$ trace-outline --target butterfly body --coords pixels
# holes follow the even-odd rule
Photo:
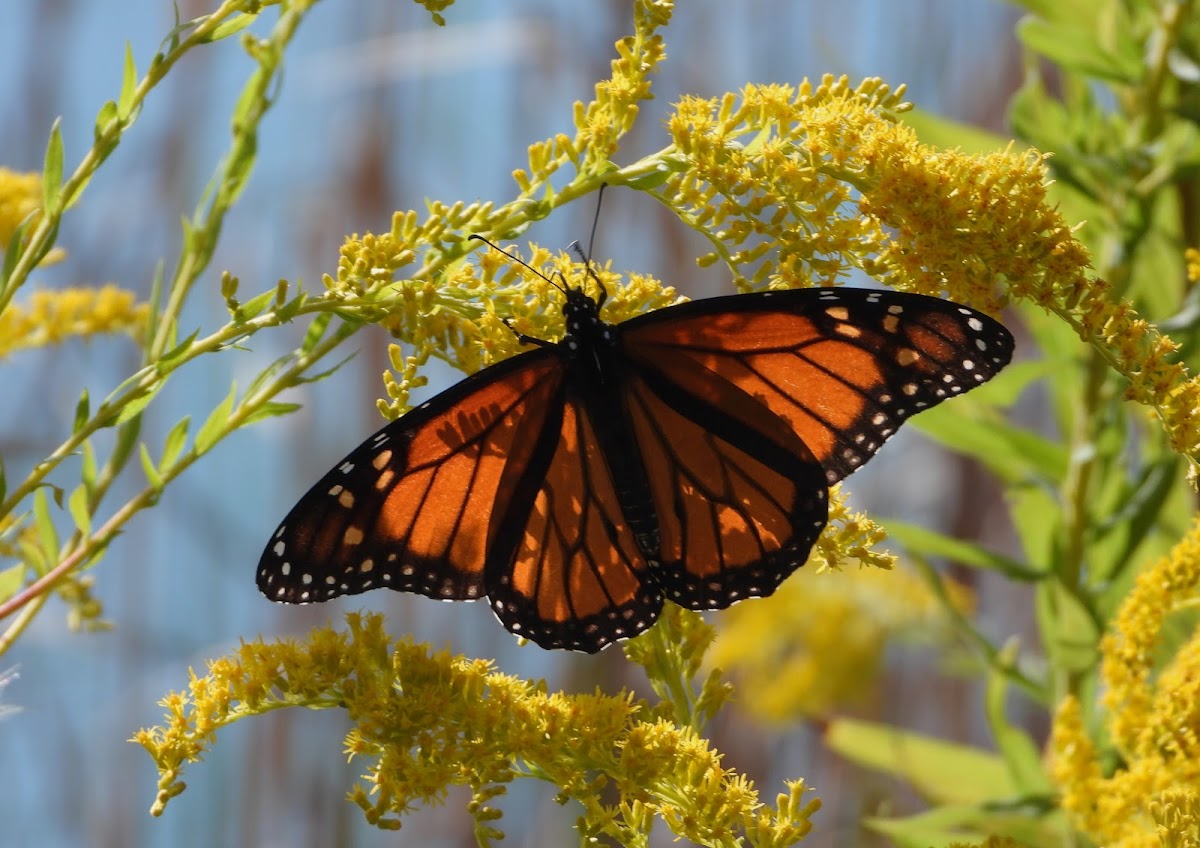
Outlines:
[[[694,609],[722,608],[746,597],[767,595],[804,561],[827,519],[827,488],[866,462],[906,417],[986,381],[1010,360],[1013,339],[1001,325],[974,310],[930,297],[851,289],[812,289],[729,296],[681,304],[611,325],[599,317],[604,300],[569,288],[563,310],[567,333],[557,344],[521,337],[536,348],[479,372],[388,425],[350,454],[303,497],[270,541],[259,565],[258,586],[272,600],[304,604],[384,586],[449,600],[487,598],[504,627],[545,647],[593,651],[650,627],[666,599]]]

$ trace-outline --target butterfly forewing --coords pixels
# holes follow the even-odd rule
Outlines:
[[[258,588],[270,599],[301,604],[384,586],[445,599],[470,599],[484,596],[484,565],[500,523],[493,517],[513,508],[514,489],[507,481],[526,472],[536,436],[561,399],[562,370],[551,349],[542,349],[509,360],[470,378],[377,432],[321,479],[297,504],[272,537],[259,563]]]
[[[754,400],[725,406],[749,431],[766,435],[783,424],[805,443],[825,471],[826,483],[836,483],[866,462],[908,417],[993,377],[1011,358],[1013,339],[1005,328],[980,312],[935,298],[858,289],[808,289],[708,299],[642,316],[620,325],[622,349],[640,372],[652,373],[684,392],[700,399],[731,395]]]

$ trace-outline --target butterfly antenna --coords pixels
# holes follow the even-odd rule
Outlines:
[[[478,240],[517,263],[560,290],[565,294],[568,293],[564,277],[563,284],[561,284],[530,265],[515,255],[502,249],[484,236],[476,234],[472,234],[468,236],[468,240]],[[558,276],[562,277],[561,272]]]
[[[598,191],[596,207],[585,260],[585,265],[590,265],[590,257],[594,252],[594,245],[601,211],[604,192],[607,187],[607,183],[601,183],[600,187]]]

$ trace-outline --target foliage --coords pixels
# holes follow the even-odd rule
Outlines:
[[[254,170],[257,129],[275,98],[288,45],[312,3],[227,0],[209,15],[176,26],[141,75],[128,49],[121,92],[98,111],[92,148],[70,169],[55,125],[40,176],[0,171],[0,354],[18,363],[21,350],[77,335],[126,334],[141,350],[141,366],[96,406],[85,392],[60,446],[18,478],[0,474],[0,553],[15,563],[0,571],[0,654],[13,646],[55,593],[68,604],[74,625],[102,624],[89,570],[128,523],[155,504],[179,475],[242,426],[295,409],[276,398],[288,388],[327,376],[333,353],[367,323],[385,325],[397,339],[379,408],[388,416],[402,414],[430,356],[471,372],[518,351],[513,330],[551,340],[562,332],[556,291],[541,278],[466,239],[474,233],[502,242],[607,184],[644,192],[709,241],[701,264],[721,263],[741,290],[839,283],[858,271],[899,289],[941,295],[1019,320],[1028,336],[1022,361],[973,394],[916,420],[932,438],[981,462],[1003,483],[1019,550],[1001,553],[924,528],[891,525],[907,553],[904,573],[839,574],[849,591],[819,575],[828,604],[747,603],[726,614],[724,644],[698,617],[670,607],[661,624],[623,647],[659,695],[654,703],[619,694],[570,695],[384,634],[378,618],[351,616],[346,630],[317,629],[303,643],[249,642],[165,699],[166,724],[137,733],[161,772],[156,814],[182,789],[181,768],[200,757],[227,724],[282,707],[345,709],[354,721],[346,752],[367,765],[351,796],[372,823],[395,828],[412,805],[441,801],[450,785],[469,785],[476,836],[483,845],[500,836],[492,801],[515,778],[545,779],[580,810],[579,835],[644,845],[655,819],[696,844],[791,845],[804,837],[818,803],[797,779],[770,809],[700,734],[732,692],[720,662],[771,719],[833,713],[870,683],[886,643],[915,625],[958,635],[980,680],[996,750],[983,751],[870,722],[831,719],[826,742],[848,758],[907,780],[930,804],[911,818],[870,817],[865,825],[901,844],[1195,844],[1200,794],[1195,755],[1197,644],[1189,616],[1196,586],[1197,530],[1188,535],[1200,446],[1199,275],[1184,248],[1200,243],[1195,212],[1200,24],[1188,2],[1019,3],[1031,12],[1017,30],[1029,58],[1026,83],[1012,104],[1012,126],[1027,149],[909,110],[902,93],[877,79],[751,86],[712,100],[684,97],[669,114],[663,148],[623,166],[620,148],[650,93],[674,5],[668,0],[636,1],[633,26],[591,102],[574,106],[574,130],[534,144],[504,205],[430,202],[425,213],[397,211],[387,232],[350,236],[321,291],[300,291],[285,281],[241,299],[241,282],[229,271],[219,277],[228,323],[204,334],[179,327],[182,306],[202,288],[224,220]],[[168,72],[189,52],[237,35],[255,64],[238,101],[228,150],[184,228],[181,254],[144,304],[118,287],[21,295],[36,270],[59,257],[58,228]],[[212,409],[196,429],[185,417],[158,447],[139,438],[158,392],[188,364],[288,322],[307,322],[305,341]],[[1027,587],[1035,601],[1041,645],[995,642],[972,618],[969,596],[930,565],[945,558]],[[849,512],[835,493],[833,516],[809,567],[892,566],[879,523]],[[652,278],[600,268],[613,322],[675,301],[675,293]],[[1014,694],[1055,718],[1050,756],[1006,714]],[[1049,426],[1019,426],[1008,413],[1026,397],[1045,399]],[[583,280],[581,266],[531,243],[527,261]],[[108,498],[115,479],[140,473],[142,490],[120,505]],[[438,24],[451,2],[423,2]],[[81,456],[78,483],[63,464]],[[869,587],[894,578],[890,597]],[[249,33],[274,13],[266,34]]]

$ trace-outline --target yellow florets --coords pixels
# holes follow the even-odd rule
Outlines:
[[[18,350],[56,344],[69,337],[117,333],[139,334],[143,331],[148,314],[148,304],[138,304],[134,294],[111,285],[98,288],[72,288],[34,293],[25,304],[12,304],[0,314],[0,357]]]
[[[1196,832],[1196,810],[1200,802],[1200,706],[1200,635],[1193,634],[1156,675],[1155,656],[1168,616],[1177,610],[1194,605],[1200,597],[1200,523],[1167,556],[1140,575],[1117,614],[1111,633],[1102,641],[1102,675],[1105,685],[1103,699],[1112,744],[1120,756],[1121,766],[1107,777],[1101,766],[1101,756],[1084,725],[1080,702],[1070,697],[1058,708],[1051,741],[1052,773],[1062,792],[1062,804],[1079,828],[1099,844],[1123,848],[1145,844],[1186,844],[1177,840]],[[1172,841],[1165,839],[1163,828],[1171,830]]]
[[[544,685],[495,672],[488,661],[453,656],[407,640],[392,642],[383,631],[381,616],[350,614],[348,633],[320,627],[303,642],[245,643],[234,655],[211,661],[206,676],[192,676],[188,693],[169,694],[161,703],[167,710],[165,725],[137,732],[135,739],[153,756],[161,775],[153,812],[160,814],[168,800],[182,790],[181,768],[201,758],[222,728],[242,718],[287,705],[346,709],[355,725],[344,741],[346,755],[363,766],[362,781],[349,794],[372,824],[398,828],[398,816],[417,803],[442,803],[450,786],[466,785],[474,792],[469,808],[478,834],[497,839],[499,812],[488,805],[515,778],[536,776],[559,787],[561,797],[575,799],[583,806],[580,833],[624,842],[649,830],[651,819],[661,819],[676,836],[707,844],[744,835],[755,846],[791,845],[803,837],[820,802],[801,799],[803,783],[793,784],[776,811],[763,806],[750,781],[721,765],[719,754],[695,731],[652,716],[627,693],[578,695],[547,692]],[[609,783],[619,795],[610,800],[598,790]]]

